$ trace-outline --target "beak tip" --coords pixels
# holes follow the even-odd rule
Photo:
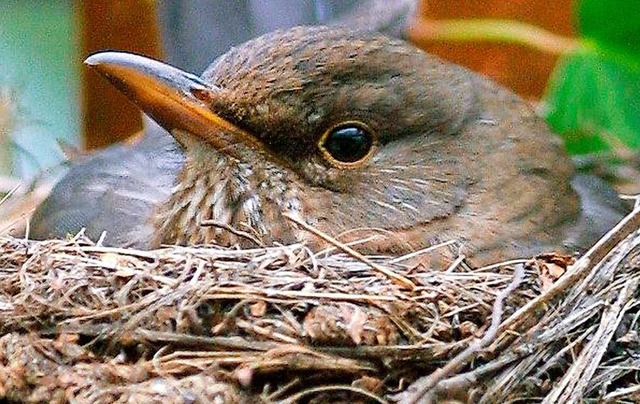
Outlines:
[[[91,55],[84,60],[85,64],[92,67],[109,66],[117,66],[135,68],[146,63],[155,62],[145,57],[131,53],[116,51],[101,51]]]
[[[114,52],[97,52],[99,53],[95,53],[88,57],[84,60],[84,64],[88,65],[89,66],[97,66],[103,64],[108,58],[109,57],[105,57]]]

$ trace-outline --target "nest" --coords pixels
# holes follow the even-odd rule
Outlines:
[[[459,259],[446,271],[433,271],[416,263],[427,250],[403,257],[361,257],[339,243],[333,250],[314,252],[299,244],[246,250],[216,247],[171,247],[150,251],[102,247],[80,235],[65,241],[31,241],[5,236],[0,242],[0,398],[22,402],[220,402],[439,402],[443,400],[489,403],[528,399],[545,402],[610,401],[640,401],[639,281],[638,228],[640,214],[637,209],[584,256],[577,259],[553,255],[473,269]]]

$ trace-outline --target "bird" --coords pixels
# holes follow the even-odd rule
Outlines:
[[[362,253],[399,254],[414,251],[448,240],[458,240],[466,257],[476,265],[551,251],[574,252],[587,247],[622,218],[627,208],[609,186],[576,173],[559,140],[526,101],[487,78],[425,52],[404,41],[375,33],[332,27],[296,27],[269,33],[234,48],[218,58],[199,76],[144,56],[114,51],[96,53],[85,60],[163,128],[151,130],[134,146],[116,145],[75,164],[36,210],[29,225],[31,239],[61,238],[85,228],[85,234],[108,245],[150,250],[165,245],[219,244],[223,246],[304,242],[313,247],[325,243],[299,225],[299,221],[344,241],[362,241],[358,248]],[[364,233],[376,235],[362,240]]]

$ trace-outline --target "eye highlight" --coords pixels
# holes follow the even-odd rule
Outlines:
[[[338,166],[347,166],[359,163],[371,154],[374,144],[374,137],[370,128],[361,122],[354,121],[352,122],[345,122],[333,127],[323,134],[318,144],[319,147],[325,157],[331,163]]]

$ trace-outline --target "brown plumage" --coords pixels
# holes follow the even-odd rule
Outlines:
[[[363,34],[339,29],[301,27],[266,35],[235,48],[216,60],[199,78],[154,61],[121,53],[99,54],[87,60],[176,137],[177,143],[164,133],[151,133],[133,148],[118,146],[75,166],[34,215],[33,237],[63,236],[87,226],[89,236],[96,238],[106,229],[108,244],[152,248],[164,243],[193,244],[213,242],[228,244],[248,242],[221,228],[201,226],[202,221],[213,220],[254,234],[265,242],[318,242],[281,215],[286,212],[334,236],[355,229],[383,229],[377,239],[361,247],[363,251],[401,253],[455,237],[465,242],[467,253],[480,263],[556,249],[571,250],[586,246],[616,221],[624,210],[609,187],[594,191],[591,180],[574,180],[571,162],[543,123],[520,98],[483,77],[429,55],[404,42],[371,33]],[[364,234],[355,230],[343,239],[352,239]]]

